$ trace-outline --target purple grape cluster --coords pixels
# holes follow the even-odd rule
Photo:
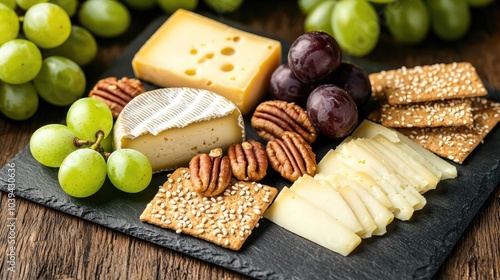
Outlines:
[[[288,63],[280,65],[274,72],[270,80],[270,91],[272,98],[296,103],[306,109],[309,117],[320,134],[332,138],[340,138],[348,135],[356,126],[359,114],[358,109],[368,102],[371,95],[371,85],[367,75],[362,68],[352,63],[343,61],[341,50],[335,39],[326,32],[318,31],[312,31],[299,36],[291,45],[288,55]]]

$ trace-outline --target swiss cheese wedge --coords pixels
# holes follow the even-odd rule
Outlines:
[[[135,75],[142,80],[150,82],[160,87],[188,87],[208,90],[224,96],[235,103],[240,109],[243,114],[249,113],[268,91],[269,80],[273,72],[281,63],[281,45],[279,41],[274,40],[239,30],[222,23],[186,10],[179,9],[156,31],[134,56],[132,64]]]

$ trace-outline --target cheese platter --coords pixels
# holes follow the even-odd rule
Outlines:
[[[56,170],[42,166],[34,160],[27,146],[16,157],[2,168],[2,173],[14,165],[19,170],[15,195],[124,233],[255,278],[272,279],[304,278],[313,279],[382,279],[431,278],[437,270],[479,208],[500,181],[500,171],[498,167],[500,159],[500,132],[495,128],[485,140],[463,165],[456,165],[459,176],[455,179],[442,181],[436,189],[427,194],[427,206],[413,216],[410,221],[396,221],[390,224],[386,235],[365,240],[347,257],[341,256],[300,237],[264,219],[260,221],[260,226],[254,230],[240,251],[235,252],[186,235],[163,229],[142,222],[138,219],[146,205],[166,179],[166,173],[155,174],[149,188],[137,194],[128,194],[117,191],[107,181],[100,191],[90,198],[79,199],[70,197],[58,187]],[[168,18],[160,17],[135,40],[124,54],[103,76],[133,77],[131,60],[142,45],[160,26]],[[317,157],[321,158],[342,141],[321,138],[312,146]],[[280,190],[291,184],[276,173],[271,173],[263,182]],[[385,66],[346,57],[364,68],[369,73],[385,70]],[[260,139],[247,116],[245,120],[246,135],[248,139]],[[286,57],[289,44],[283,42],[282,57]],[[156,89],[152,84],[144,84],[149,89]],[[7,191],[5,184],[1,190]]]

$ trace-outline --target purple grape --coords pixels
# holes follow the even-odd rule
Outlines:
[[[315,89],[313,85],[306,84],[301,82],[295,77],[290,69],[287,64],[282,64],[274,71],[271,77],[270,82],[270,93],[273,99],[281,100],[289,102],[293,102],[298,105],[304,108],[306,103],[307,98],[312,90]]]
[[[312,31],[301,35],[293,42],[288,53],[288,63],[290,68],[296,77],[301,81],[308,84],[316,83],[326,78],[337,69],[341,62],[342,56],[340,47],[334,38],[326,32],[318,31]]]
[[[332,84],[320,85],[310,93],[307,101],[306,110],[309,118],[319,133],[331,138],[342,138],[352,132],[356,126],[358,121],[358,110],[354,101],[346,91]]]
[[[336,85],[347,91],[359,108],[365,104],[369,99],[371,95],[371,84],[369,79],[365,71],[360,67],[352,63],[348,62],[342,62],[336,71],[327,79],[325,83],[331,83]]]

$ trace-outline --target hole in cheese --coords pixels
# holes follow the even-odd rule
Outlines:
[[[198,50],[194,48],[190,50],[190,54],[194,55],[198,53]]]
[[[221,50],[221,54],[224,55],[229,56],[234,54],[235,53],[235,49],[231,47],[226,47]]]
[[[212,85],[213,82],[211,81],[207,81],[206,85],[208,86]]]
[[[205,56],[206,58],[211,59],[214,57],[214,53],[207,53]]]
[[[234,69],[234,65],[230,63],[226,63],[226,64],[221,65],[220,69],[225,72],[229,72],[233,70]]]
[[[185,72],[186,75],[191,76],[195,76],[197,73],[196,69],[187,69]]]

